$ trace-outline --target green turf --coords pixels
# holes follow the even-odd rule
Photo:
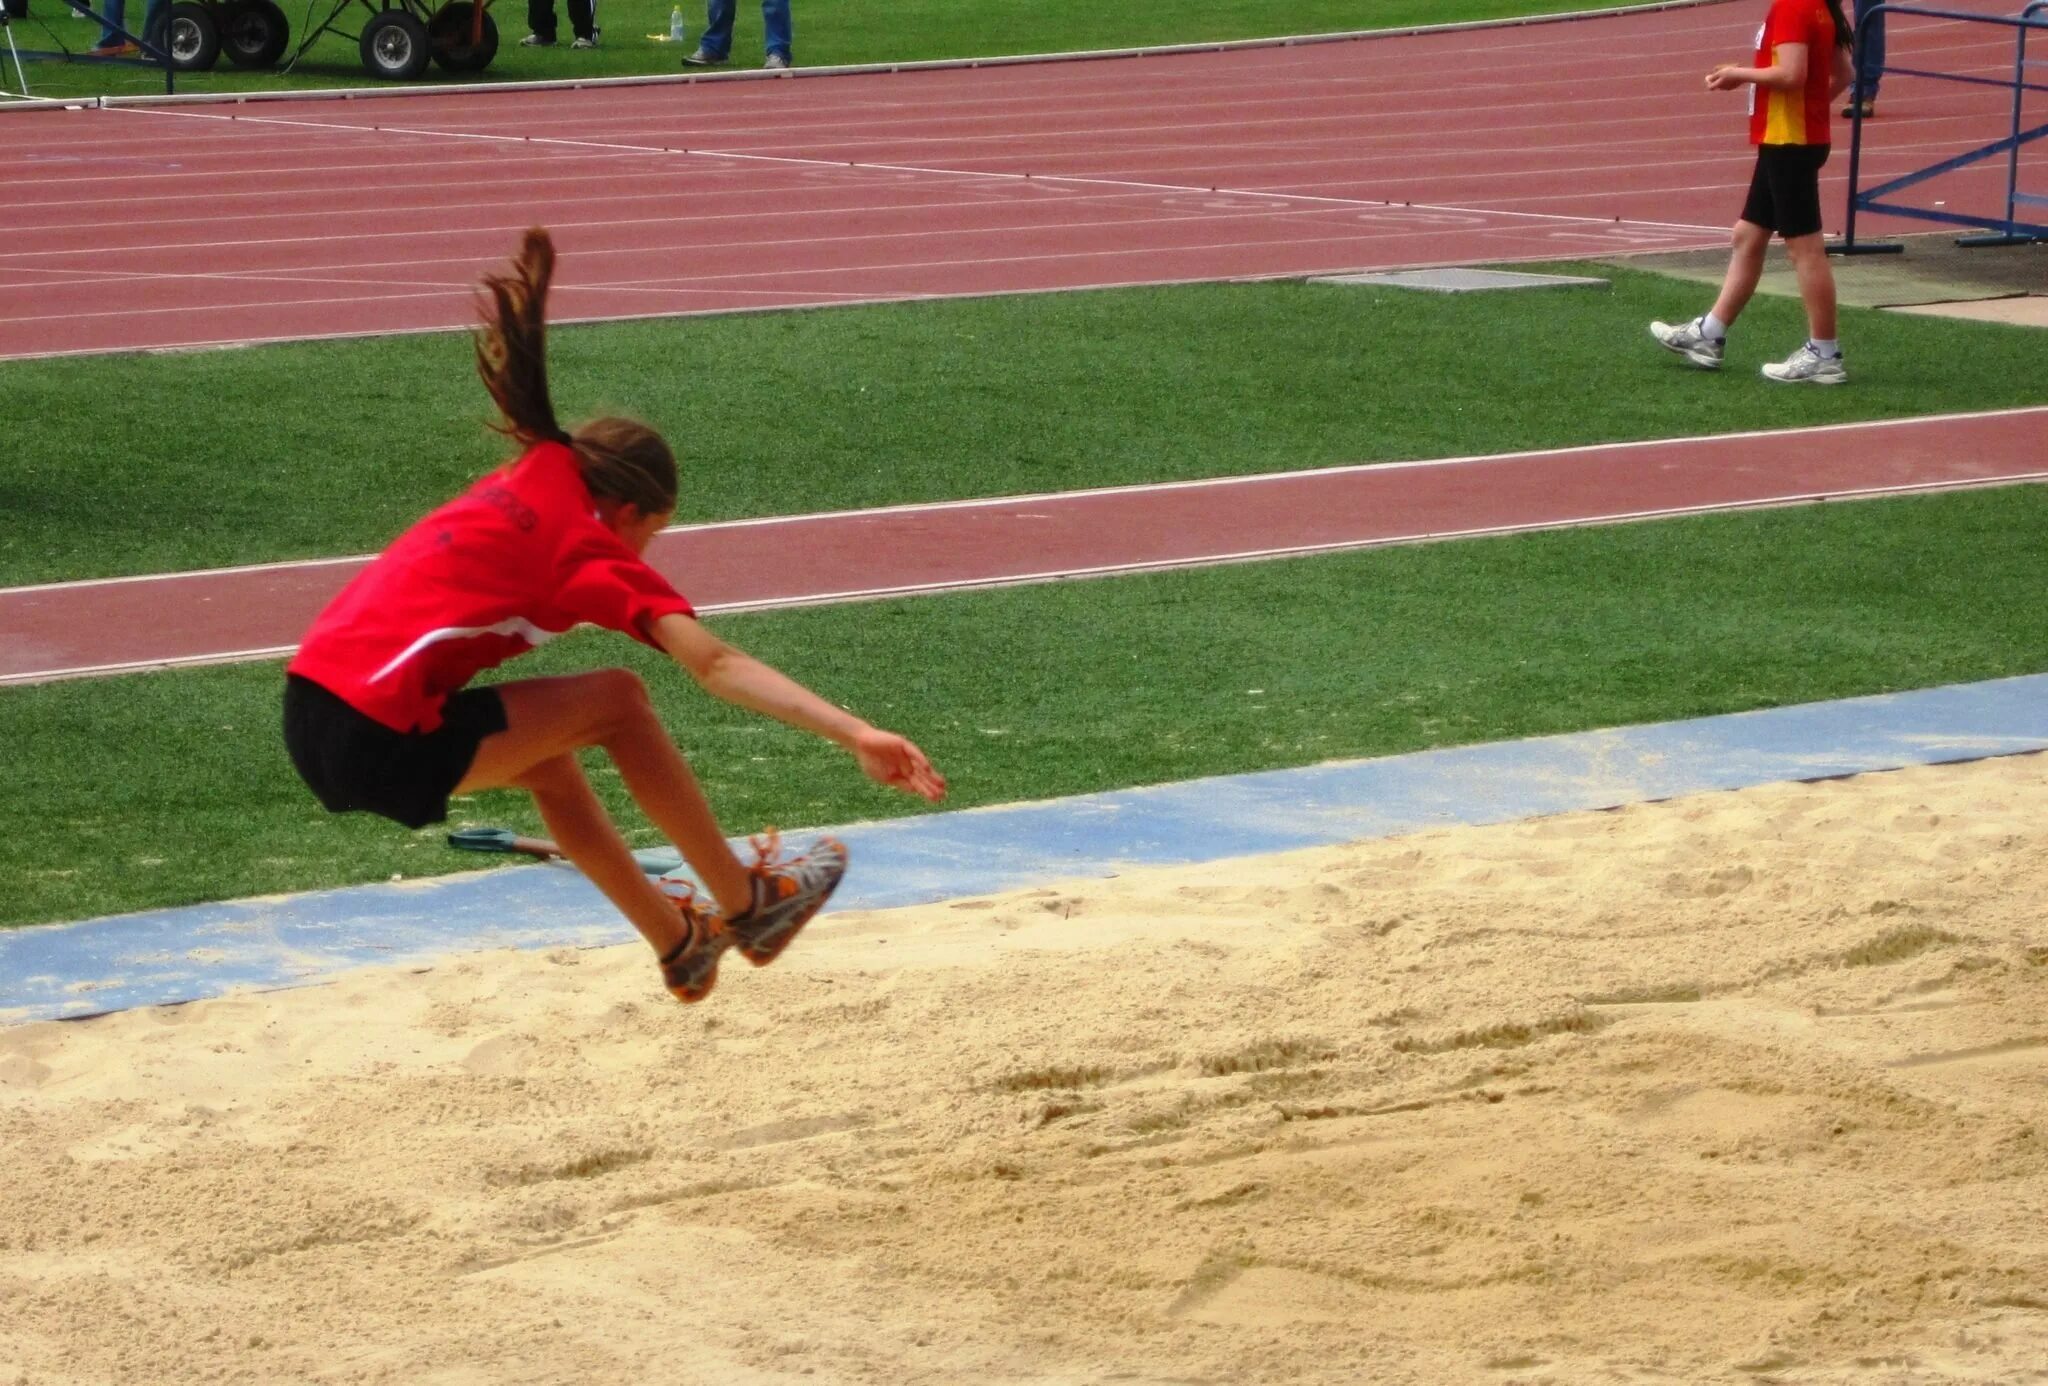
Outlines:
[[[913,61],[1166,45],[1411,26],[1626,6],[1626,0],[1298,0],[1283,6],[1264,0],[1176,0],[1170,5],[1106,5],[1078,0],[898,0],[883,6],[869,0],[793,0],[797,60],[804,66]],[[682,5],[691,43],[681,47],[665,42],[673,6],[665,0],[598,0],[603,46],[595,51],[571,51],[566,3],[556,0],[560,43],[544,50],[517,46],[527,31],[524,7],[514,1],[491,9],[501,37],[498,56],[484,73],[451,75],[433,66],[421,82],[554,80],[676,72],[704,26],[703,0]],[[369,13],[356,6],[289,71],[244,71],[223,60],[210,72],[177,74],[178,93],[390,85],[365,73],[355,37]],[[135,65],[34,62],[28,76],[30,92],[49,97],[162,93],[162,71]],[[55,0],[33,0],[33,20],[20,28],[20,45],[46,51],[58,43],[78,51],[91,46],[98,30],[64,16]],[[742,0],[734,30],[732,66],[759,67],[764,35],[759,7]],[[297,44],[309,12],[317,19],[332,8],[332,0],[280,0]],[[139,22],[144,0],[133,0],[131,18]]]
[[[1200,571],[728,619],[715,628],[848,705],[918,738],[952,779],[959,807],[1479,741],[1682,717],[2036,671],[2048,661],[2048,607],[2038,600],[2041,532],[2048,528],[2048,490],[2022,488],[1543,534]],[[26,688],[0,694],[0,744],[13,748],[0,822],[10,855],[0,922],[12,924],[458,869],[476,862],[380,820],[322,815],[291,774],[276,731],[279,669],[268,664]],[[515,667],[528,674],[631,661],[651,681],[666,720],[696,761],[728,831],[822,824],[919,811],[914,801],[866,785],[846,758],[819,742],[718,704],[627,640],[590,634],[564,640]],[[499,792],[458,804],[460,820],[536,826],[524,796]],[[654,838],[605,773],[597,783],[642,844]]]
[[[1802,339],[1797,302],[1765,297],[1752,305],[1723,374],[1692,372],[1649,342],[1645,322],[1697,312],[1700,288],[1663,277],[1598,267],[1612,288],[1451,296],[1282,282],[1027,296],[567,328],[550,334],[556,400],[566,418],[612,409],[643,417],[671,435],[683,457],[685,522],[818,510],[1999,407],[2048,402],[2048,338],[2031,329],[1860,311],[1843,316],[1854,382],[1846,390],[1788,390],[1759,381],[1755,366]],[[0,471],[0,585],[370,551],[504,456],[460,333],[191,354],[70,359],[0,364],[0,392],[10,403],[9,465]]]

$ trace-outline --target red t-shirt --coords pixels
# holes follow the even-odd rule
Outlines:
[[[317,618],[287,669],[319,684],[368,716],[397,731],[431,731],[440,725],[443,701],[475,676],[584,622],[619,631],[651,644],[651,623],[669,613],[695,614],[689,603],[599,520],[569,448],[544,442],[415,524],[348,584]]]
[[[1803,91],[1782,92],[1751,86],[1750,141],[1753,145],[1830,145],[1829,112],[1835,42],[1835,25],[1824,0],[1774,0],[1758,36],[1754,65],[1761,70],[1776,65],[1776,48],[1787,43],[1807,46],[1807,71]]]

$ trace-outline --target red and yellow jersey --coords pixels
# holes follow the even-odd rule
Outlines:
[[[477,675],[584,622],[616,630],[650,644],[652,622],[668,613],[695,614],[689,602],[600,521],[571,451],[561,444],[543,443],[415,524],[348,584],[319,615],[289,667],[396,732],[430,731],[440,726],[443,701]]]
[[[1780,45],[1803,44],[1807,49],[1807,71],[1803,90],[1784,92],[1751,87],[1750,138],[1752,145],[1830,145],[1829,112],[1836,30],[1825,0],[1774,0],[1758,36],[1754,65],[1762,70],[1775,66]]]

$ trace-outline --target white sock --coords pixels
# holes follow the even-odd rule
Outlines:
[[[1809,339],[1808,345],[1816,354],[1824,359],[1839,357],[1841,353],[1837,339],[1831,339],[1823,341],[1818,339]]]
[[[1725,340],[1729,327],[1710,312],[1697,319],[1702,335],[1712,340]]]

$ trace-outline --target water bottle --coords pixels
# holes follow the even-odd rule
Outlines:
[[[673,7],[669,24],[668,40],[673,43],[682,43],[686,41],[686,28],[683,13],[679,5]]]

